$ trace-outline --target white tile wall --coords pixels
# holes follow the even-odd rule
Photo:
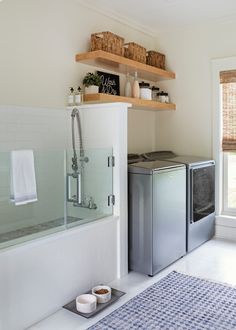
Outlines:
[[[0,151],[8,151],[14,149],[28,148],[37,149],[65,149],[66,145],[66,138],[68,130],[67,119],[68,121],[68,113],[66,113],[65,109],[43,108],[30,107],[10,106],[0,106]]]
[[[31,225],[63,217],[64,213],[64,192],[63,153],[67,143],[67,139],[68,127],[67,123],[68,115],[64,109],[53,109],[29,107],[11,106],[0,106],[0,176],[1,180],[0,197],[0,233],[10,231]],[[38,195],[38,202],[23,206],[16,206],[9,201],[10,190],[9,159],[9,151],[17,149],[30,149],[34,149],[35,158],[36,176]]]

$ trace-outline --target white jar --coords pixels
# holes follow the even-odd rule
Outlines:
[[[152,100],[152,90],[150,88],[150,84],[148,83],[143,82],[139,84],[140,90],[140,98],[146,100]]]
[[[159,100],[161,103],[165,103],[166,101],[166,96],[164,92],[162,90],[161,93],[159,95]]]

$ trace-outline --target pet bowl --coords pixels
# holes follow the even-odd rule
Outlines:
[[[100,303],[104,303],[108,302],[111,298],[111,288],[108,286],[102,285],[101,285],[94,287],[92,290],[92,294],[97,298],[97,302]]]
[[[82,294],[76,298],[76,307],[79,312],[86,313],[90,313],[96,310],[97,303],[97,299],[95,295],[89,294]]]

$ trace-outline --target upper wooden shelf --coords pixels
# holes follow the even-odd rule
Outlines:
[[[145,64],[117,55],[100,50],[94,51],[85,53],[77,54],[76,57],[76,61],[79,62],[99,67],[109,70],[115,71],[121,73],[131,73],[137,71],[138,73],[138,77],[146,80],[155,82],[162,79],[175,79],[175,73],[158,68]]]

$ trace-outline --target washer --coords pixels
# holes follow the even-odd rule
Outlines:
[[[129,269],[144,273],[151,276],[155,274],[167,266],[181,257],[186,254],[186,165],[166,161],[154,161],[152,162],[140,162],[128,166],[129,176]]]

